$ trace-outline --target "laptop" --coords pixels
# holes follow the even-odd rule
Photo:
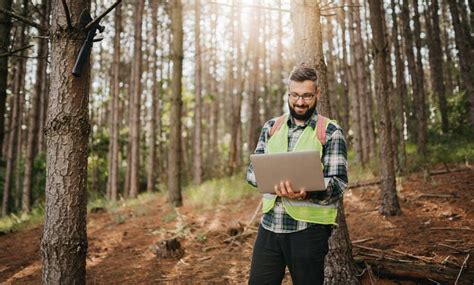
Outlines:
[[[261,193],[274,193],[274,186],[282,181],[290,180],[294,192],[299,192],[302,187],[307,191],[325,191],[329,178],[324,179],[320,155],[318,151],[301,151],[299,152],[290,152],[271,154],[252,154],[250,158],[255,174],[258,188]]]

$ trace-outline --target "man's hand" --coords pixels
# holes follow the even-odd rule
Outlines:
[[[307,192],[302,189],[301,188],[299,192],[294,192],[290,182],[288,181],[281,181],[280,184],[275,185],[274,188],[275,191],[277,196],[289,198],[289,199],[302,200],[306,198]]]

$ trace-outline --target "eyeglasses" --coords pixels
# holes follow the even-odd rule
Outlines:
[[[302,95],[298,95],[297,93],[289,93],[288,96],[291,100],[296,102],[300,98],[301,98],[306,102],[310,102],[313,98],[316,95],[312,93],[306,93]]]

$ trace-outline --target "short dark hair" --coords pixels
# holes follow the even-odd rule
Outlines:
[[[304,63],[303,63],[296,65],[293,69],[289,77],[289,81],[288,83],[289,85],[290,81],[302,82],[308,80],[313,81],[316,88],[318,85],[318,79],[317,72],[315,68],[311,67]]]

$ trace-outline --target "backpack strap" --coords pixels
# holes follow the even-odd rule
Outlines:
[[[321,143],[324,146],[326,143],[326,127],[328,123],[329,119],[328,118],[318,114],[317,122],[316,127],[316,134],[317,138]]]
[[[285,114],[277,118],[274,124],[270,130],[268,134],[269,136],[270,137],[279,130],[283,123],[284,123],[284,118],[285,120],[286,116]]]

